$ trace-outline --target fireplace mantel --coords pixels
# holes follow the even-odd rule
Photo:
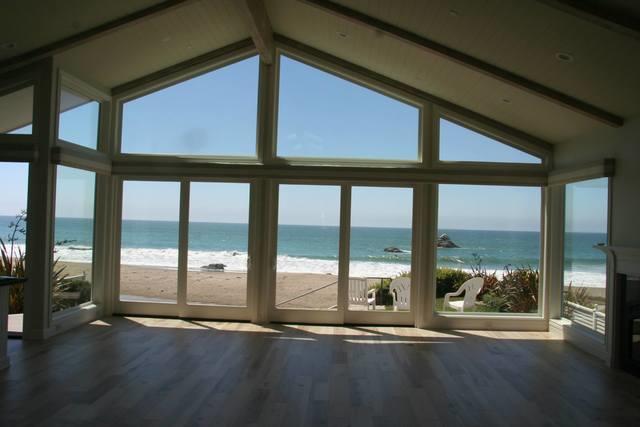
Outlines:
[[[620,347],[620,339],[625,339],[621,332],[624,307],[624,292],[621,288],[626,286],[626,278],[640,280],[640,248],[632,247],[598,245],[594,247],[607,255],[607,297],[606,316],[607,320],[606,331],[607,362],[612,367],[620,368],[622,357]],[[620,277],[625,277],[621,281]],[[625,285],[621,285],[623,281]]]
[[[595,248],[607,254],[610,265],[614,270],[610,272],[614,275],[618,273],[627,275],[640,277],[640,248],[616,246],[596,245]]]

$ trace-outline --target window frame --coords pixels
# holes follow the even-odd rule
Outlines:
[[[124,109],[124,104],[182,83],[256,56],[258,52],[251,46],[217,56],[203,61],[194,61],[195,65],[189,65],[184,69],[179,69],[169,74],[146,82],[142,82],[134,87],[118,90],[118,94],[113,97],[115,109],[114,115],[113,160],[117,161],[122,160],[154,162],[160,159],[169,159],[176,163],[187,163],[256,164],[260,164],[260,117],[262,113],[260,96],[261,90],[262,70],[260,65],[257,77],[258,81],[258,92],[256,96],[256,113],[255,156],[234,156],[209,154],[205,155],[179,154],[127,153],[122,152],[122,129]]]
[[[101,136],[104,131],[104,123],[101,119],[105,114],[104,110],[111,97],[104,91],[88,84],[69,73],[63,70],[59,70],[56,98],[55,142],[54,147],[62,147],[62,149],[74,150],[77,152],[84,152],[88,156],[92,153],[101,151]],[[60,103],[63,90],[88,99],[92,102],[97,102],[99,106],[99,111],[96,136],[96,148],[91,148],[69,141],[63,139],[59,137],[59,126],[61,114],[63,113],[60,109]]]
[[[282,45],[277,45],[274,62],[275,82],[272,106],[273,116],[272,120],[271,149],[266,155],[270,162],[274,164],[296,166],[341,166],[411,168],[421,167],[426,162],[425,137],[425,125],[429,123],[428,114],[431,110],[430,106],[423,100],[411,94],[387,87],[379,82],[357,76],[342,69],[334,64],[329,64],[319,58]],[[277,155],[279,105],[281,66],[281,60],[283,56],[368,90],[375,92],[380,95],[413,107],[418,110],[418,122],[417,155],[416,160],[396,160],[353,158],[312,157],[282,157]]]
[[[207,319],[216,318],[230,320],[251,320],[257,304],[256,289],[260,273],[255,267],[258,255],[257,250],[259,238],[256,223],[259,213],[256,203],[257,180],[253,178],[201,177],[196,176],[186,177],[168,177],[153,175],[142,176],[134,175],[122,175],[117,177],[117,198],[113,236],[115,250],[113,262],[114,269],[112,302],[114,314],[138,314],[172,316]],[[190,198],[190,186],[192,182],[229,183],[249,184],[248,263],[247,267],[246,306],[237,306],[189,304],[187,300],[188,272],[188,245]],[[123,184],[128,181],[143,182],[170,182],[179,183],[178,229],[178,261],[176,287],[177,293],[176,302],[126,301],[120,300],[121,276]]]
[[[550,179],[549,170],[552,151],[544,143],[537,145],[537,140],[506,126],[502,128],[492,120],[421,91],[371,72],[363,68],[278,36],[276,40],[277,50],[292,58],[351,82],[399,100],[415,102],[419,109],[419,138],[420,162],[329,159],[306,159],[294,162],[276,158],[277,117],[279,74],[277,67],[260,64],[257,103],[256,158],[232,158],[220,156],[188,156],[121,154],[120,149],[122,103],[132,99],[255,55],[255,49],[249,40],[238,42],[113,88],[100,113],[100,137],[98,154],[89,149],[95,157],[90,157],[82,147],[68,147],[63,141],[53,148],[53,162],[99,172],[96,205],[100,203],[100,225],[103,236],[95,253],[102,252],[100,270],[114,286],[105,289],[105,313],[121,312],[113,300],[119,297],[120,229],[116,238],[105,234],[105,227],[111,233],[121,221],[122,185],[123,180],[150,181],[175,181],[251,182],[250,238],[255,240],[251,271],[255,271],[254,279],[248,279],[248,310],[242,314],[229,312],[217,317],[233,320],[270,321],[267,292],[271,292],[266,275],[272,270],[268,234],[273,231],[272,219],[274,198],[273,187],[277,182],[322,183],[341,186],[341,204],[344,199],[343,188],[355,186],[392,187],[412,187],[414,196],[412,234],[416,258],[412,259],[412,275],[416,275],[416,286],[412,288],[412,311],[408,324],[420,327],[469,328],[511,328],[525,330],[545,330],[549,326],[541,318],[503,317],[492,319],[487,317],[467,316],[463,319],[434,319],[429,307],[421,301],[429,298],[436,285],[430,275],[435,254],[429,243],[437,230],[432,214],[437,211],[437,183],[516,186],[520,185],[538,187],[543,194]],[[452,109],[450,114],[479,128],[501,133],[507,141],[522,140],[524,145],[534,147],[546,156],[546,165],[518,164],[472,164],[438,165],[431,149],[439,143],[436,128],[428,126],[436,121],[440,112],[445,110],[443,106]],[[161,315],[156,310],[142,308],[128,314]],[[165,315],[188,316],[186,312],[177,309]],[[541,287],[547,298],[544,279],[541,272]],[[542,209],[548,209],[548,199],[544,198]],[[106,192],[103,201],[98,194],[98,190]],[[96,171],[97,163],[105,166],[100,171]],[[211,318],[211,314],[191,316]],[[389,324],[403,324],[396,321],[389,320]],[[547,227],[541,230],[546,239]],[[389,319],[389,313],[379,313]],[[541,258],[541,271],[545,259]],[[184,192],[181,184],[181,201]],[[369,323],[359,319],[355,322]]]
[[[470,118],[441,107],[435,106],[431,124],[433,131],[432,143],[430,147],[432,160],[431,167],[438,169],[454,169],[458,170],[465,169],[479,169],[493,171],[508,169],[512,170],[533,171],[548,171],[550,167],[551,152],[537,145],[497,128],[488,126]],[[540,164],[533,163],[478,161],[446,160],[440,160],[440,123],[441,119],[446,120],[456,125],[496,141],[507,146],[540,159]]]
[[[576,329],[593,339],[607,346],[610,340],[613,314],[611,308],[613,305],[613,293],[612,284],[610,278],[610,264],[608,259],[605,259],[605,294],[607,302],[605,306],[606,317],[605,318],[605,333],[601,334],[594,330],[581,325],[570,320],[564,317],[565,264],[566,246],[565,244],[567,212],[566,206],[567,200],[566,186],[571,184],[599,179],[607,178],[607,196],[606,201],[607,205],[606,209],[607,213],[606,224],[607,235],[605,245],[610,246],[612,241],[612,223],[611,219],[613,196],[613,180],[611,176],[603,175],[573,180],[562,184],[562,213],[561,218],[562,236],[561,240],[562,244],[560,263],[562,267],[559,291],[560,312],[557,318],[558,320],[571,322],[571,327]]]
[[[538,293],[538,311],[534,313],[474,313],[437,312],[435,305],[436,301],[435,294],[437,266],[437,248],[434,243],[433,258],[430,262],[431,271],[430,278],[434,292],[433,302],[427,311],[434,324],[447,329],[459,327],[456,322],[473,329],[478,329],[484,325],[489,324],[493,321],[525,321],[546,322],[548,318],[548,310],[546,300],[548,293],[546,275],[546,261],[545,256],[546,234],[547,227],[546,214],[548,199],[544,187],[532,185],[520,187],[533,188],[539,188],[540,192],[539,264],[538,269],[539,274]],[[439,201],[440,184],[447,185],[451,184],[442,182],[435,185],[435,209],[431,223],[433,227],[433,236],[437,238],[438,229]],[[500,184],[495,187],[513,187],[517,185]],[[485,184],[462,184],[466,185],[487,185]]]
[[[336,324],[353,323],[379,325],[416,325],[419,296],[424,285],[418,266],[421,255],[419,244],[419,220],[418,184],[406,182],[374,182],[363,180],[333,180],[324,178],[312,179],[305,178],[301,179],[290,178],[271,180],[270,202],[267,231],[269,248],[267,252],[269,272],[263,286],[268,287],[267,310],[269,320],[277,322],[302,322]],[[412,253],[411,262],[412,280],[415,279],[415,286],[411,286],[411,309],[407,311],[390,312],[374,311],[361,312],[348,309],[348,285],[349,273],[352,201],[351,196],[353,187],[371,187],[408,188],[412,190]],[[283,309],[276,308],[276,285],[279,206],[279,185],[304,185],[333,186],[339,188],[340,196],[339,216],[338,273],[337,310],[315,309],[301,309],[297,308]]]
[[[60,166],[92,173],[94,174],[94,191],[92,228],[92,255],[91,264],[92,268],[90,281],[91,283],[91,296],[90,300],[67,309],[54,312],[51,304],[49,310],[54,320],[65,317],[89,307],[96,306],[95,300],[101,300],[101,297],[95,298],[96,287],[94,281],[97,261],[99,260],[97,249],[96,238],[98,230],[98,226],[96,216],[97,212],[98,180],[99,173],[93,170],[86,168],[81,168],[60,163],[54,166],[55,185],[54,187],[52,216],[51,223],[51,230],[53,237],[50,250],[51,258],[51,265],[52,269],[51,274],[53,277],[53,263],[55,259],[54,253],[56,240],[55,237],[55,228],[57,207],[58,179],[58,171]],[[51,281],[49,291],[51,302],[53,299],[53,281]]]

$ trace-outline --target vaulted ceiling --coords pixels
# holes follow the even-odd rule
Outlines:
[[[535,0],[512,2],[497,0],[335,0],[333,3],[432,42],[611,114],[627,120],[640,115],[640,77],[640,31],[634,31],[633,20],[639,9],[620,0],[609,4],[610,15],[579,13],[561,1]],[[170,3],[170,8],[59,52],[56,58],[64,69],[89,82],[105,88],[111,88],[177,63],[250,37],[249,27],[237,0],[200,0],[164,2],[145,0],[106,2],[96,0],[38,1],[11,2],[0,18],[0,64],[43,46],[142,10]],[[348,17],[338,15],[318,6],[325,2],[290,0],[265,0],[266,10],[274,32],[428,93],[550,142],[557,143],[577,138],[607,124],[550,99],[452,59]],[[594,10],[602,6],[602,2],[593,0],[585,2]],[[558,60],[558,54],[569,54],[569,61]],[[612,18],[621,16],[629,19],[621,23]]]

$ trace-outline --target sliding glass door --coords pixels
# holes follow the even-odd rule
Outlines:
[[[271,318],[277,321],[341,323],[384,323],[413,324],[411,305],[413,289],[411,280],[412,248],[413,188],[377,187],[322,184],[295,184],[283,183],[278,186],[275,250],[275,282]]]
[[[226,183],[194,182],[190,185],[188,236],[187,288],[186,299],[187,305],[247,307],[247,270],[248,266],[249,214],[250,184],[244,183]]]
[[[242,320],[250,320],[248,291],[249,261],[249,221],[251,184],[232,182],[201,182],[123,181],[122,218],[120,226],[120,278],[115,311],[126,314],[142,314]]]
[[[340,186],[332,185],[309,185],[283,184],[278,187],[277,240],[276,246],[274,318],[284,320],[339,322],[338,309],[339,256],[340,240]]]

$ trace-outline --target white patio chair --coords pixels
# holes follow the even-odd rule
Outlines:
[[[443,305],[444,308],[450,308],[456,311],[461,312],[471,309],[475,306],[477,297],[482,289],[484,284],[484,279],[481,277],[476,277],[466,281],[459,287],[457,291],[445,294]],[[455,297],[460,296],[464,291],[464,299],[459,301],[450,301],[450,297]]]
[[[349,304],[358,305],[366,305],[368,310],[371,306],[375,311],[376,307],[375,301],[376,299],[376,289],[368,289],[367,278],[349,278]]]
[[[389,286],[389,290],[393,297],[393,307],[394,311],[403,310],[410,310],[410,277],[399,277],[392,280]]]

